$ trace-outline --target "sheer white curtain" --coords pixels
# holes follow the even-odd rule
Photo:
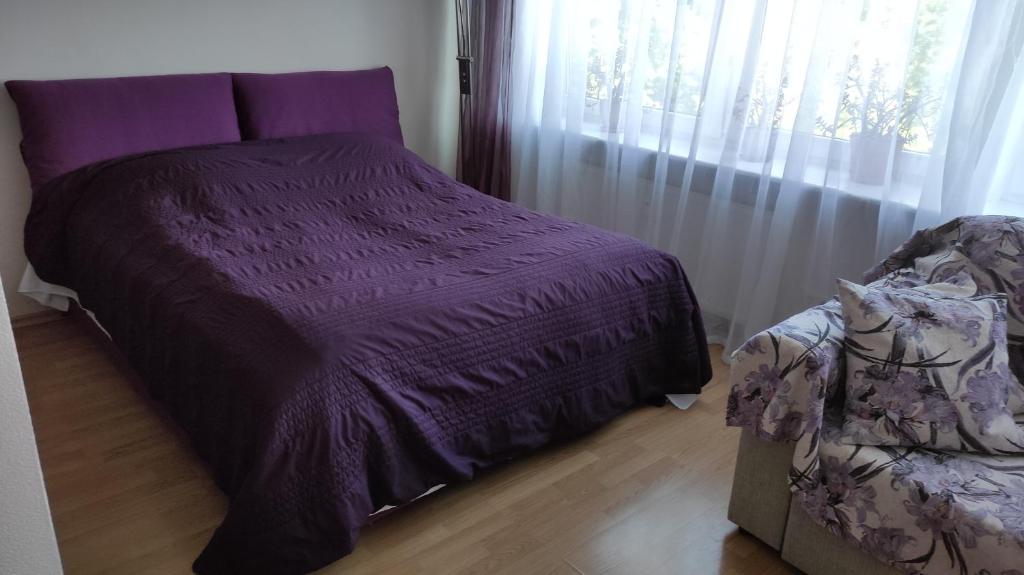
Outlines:
[[[832,295],[836,276],[854,279],[918,228],[929,226],[964,213],[1024,211],[1024,117],[1020,55],[1023,5],[1014,1],[919,0],[517,0],[513,65],[512,125],[513,200],[524,205],[631,234],[679,256],[695,287],[711,336],[731,350],[751,334]]]

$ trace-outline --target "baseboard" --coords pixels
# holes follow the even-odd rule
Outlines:
[[[60,320],[66,317],[66,313],[51,309],[42,310],[19,315],[11,318],[12,327],[16,329],[47,323]]]

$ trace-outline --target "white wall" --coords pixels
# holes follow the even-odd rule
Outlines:
[[[27,401],[3,292],[0,289],[0,573],[9,574],[30,573],[44,575],[61,573],[61,564],[43,482]]]
[[[0,82],[10,79],[46,79],[218,71],[272,72],[317,69],[353,69],[388,65],[394,68],[403,130],[408,147],[448,173],[454,173],[457,138],[457,92],[454,20],[451,0],[0,0]],[[14,105],[4,90],[0,90],[0,276],[5,284],[12,315],[18,316],[41,308],[14,292],[25,264],[21,238],[30,199],[28,179],[18,149],[20,137]]]

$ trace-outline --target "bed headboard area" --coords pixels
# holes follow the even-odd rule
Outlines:
[[[218,73],[28,81],[11,79],[4,84],[17,110],[21,133],[20,151],[34,194],[61,176],[97,162],[136,154],[197,146],[343,132],[370,134],[392,140],[403,145],[394,72],[388,67],[364,70],[344,71],[313,71],[268,74],[246,73]],[[31,287],[34,274],[26,271],[25,293],[38,297],[39,289]]]
[[[235,98],[242,134],[245,139],[264,139],[296,136],[319,133],[342,132],[372,133],[403,143],[393,71],[388,67],[369,70],[300,72],[279,74],[233,74]]]
[[[300,4],[270,0],[234,0],[170,2],[163,0],[5,0],[0,11],[0,83],[29,80],[9,91],[0,85],[0,271],[12,316],[19,316],[44,310],[17,290],[27,263],[21,238],[33,191],[46,179],[82,164],[125,153],[265,135],[284,136],[312,129],[379,129],[448,174],[455,174],[459,105],[454,4],[447,0],[304,0]],[[376,89],[351,91],[352,82],[361,88],[384,83],[390,90],[385,98],[378,98]],[[236,92],[231,73],[245,73],[244,86]],[[260,115],[248,120],[237,115],[242,106]],[[325,116],[322,108],[333,105],[340,114]],[[54,111],[25,114],[29,107]],[[112,94],[98,102],[97,92]],[[164,87],[181,91],[170,97]],[[24,127],[30,116],[40,121]],[[191,98],[197,105],[179,105]],[[33,166],[31,176],[24,160]]]
[[[198,145],[234,142],[244,139],[269,139],[335,132],[371,133],[403,143],[393,71],[385,67],[376,69],[352,71],[319,71],[273,74],[221,73],[39,81],[8,81],[5,85],[17,108],[22,132],[21,151],[34,191],[59,176],[89,164],[131,154]]]
[[[240,137],[232,93],[231,75],[224,73],[211,74],[177,75],[47,81],[8,81],[5,86],[17,106],[22,133],[21,151],[33,188],[37,189],[55,177],[95,162],[136,153],[196,145],[240,141]]]
[[[22,137],[19,149],[34,193],[40,193],[51,181],[94,163],[137,154],[197,146],[346,132],[367,134],[387,138],[403,145],[394,75],[389,67],[366,70],[297,72],[276,74],[220,73],[35,81],[10,80],[4,84],[17,109]],[[25,272],[19,289],[39,301],[43,301],[33,270]]]

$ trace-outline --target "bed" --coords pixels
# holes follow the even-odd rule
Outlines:
[[[303,573],[347,555],[375,510],[408,503],[436,486],[471,480],[477,473],[540,447],[593,430],[637,404],[662,401],[666,393],[697,393],[712,375],[699,308],[678,260],[628,237],[520,208],[462,186],[406,149],[392,126],[383,131],[343,122],[342,131],[295,136],[294,131],[331,130],[275,118],[269,125],[241,117],[261,110],[259,101],[239,99],[239,81],[228,76],[230,99],[239,104],[238,138],[228,127],[184,144],[131,144],[100,157],[48,162],[59,174],[36,178],[31,162],[48,154],[45,146],[26,154],[35,189],[25,232],[25,250],[38,278],[73,291],[140,375],[148,393],[183,429],[230,500],[228,515],[194,565],[197,573]],[[35,136],[60,137],[33,124],[25,110],[44,108],[17,84],[12,91],[22,116],[25,152]],[[66,122],[75,89],[57,90]],[[248,78],[259,86],[273,79]]]

